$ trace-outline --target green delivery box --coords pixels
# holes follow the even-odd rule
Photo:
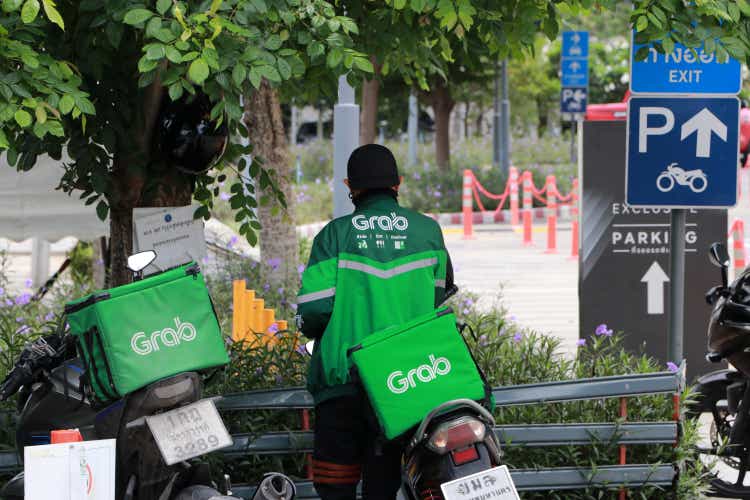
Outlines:
[[[489,387],[456,326],[456,318],[450,309],[441,309],[420,317],[408,323],[392,327],[372,334],[360,344],[350,349],[349,354],[354,370],[364,389],[386,439],[393,439],[403,434],[418,423],[432,410],[439,405],[451,400],[464,398],[488,402],[491,396]]]
[[[228,358],[223,337],[199,266],[194,262],[136,282],[104,291],[98,291],[66,305],[65,310],[71,332],[76,338],[78,350],[85,368],[85,378],[98,402],[107,402],[121,397],[157,380],[186,371],[195,371],[228,364]]]

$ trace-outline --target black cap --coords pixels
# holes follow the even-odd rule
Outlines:
[[[374,144],[369,144],[359,147],[352,152],[347,165],[347,175],[350,188],[358,190],[384,188],[395,186],[400,184],[399,176],[396,161],[390,150],[382,145]]]

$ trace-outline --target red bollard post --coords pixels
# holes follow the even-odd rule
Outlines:
[[[532,203],[532,175],[530,171],[526,171],[522,174],[523,194],[523,246],[533,246],[533,233],[532,220],[533,216],[532,212],[533,208]]]
[[[574,179],[572,182],[572,196],[571,207],[572,229],[571,259],[577,259],[579,255],[579,227],[578,186],[578,179]]]
[[[736,219],[732,226],[731,234],[733,242],[733,250],[735,275],[739,275],[744,269],[746,265],[746,255],[744,243],[744,221],[741,219]]]
[[[512,225],[517,226],[520,220],[519,213],[519,194],[518,171],[516,167],[510,167],[509,180],[510,184],[509,191],[510,204],[511,222]]]
[[[472,198],[473,174],[470,169],[465,169],[463,177],[462,204],[463,219],[464,239],[471,239],[473,235],[472,219],[473,205]]]
[[[544,253],[553,254],[557,252],[556,243],[556,233],[557,211],[557,195],[556,180],[553,175],[549,175],[546,180],[547,194],[547,248]]]

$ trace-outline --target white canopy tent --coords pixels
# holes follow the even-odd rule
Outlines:
[[[19,172],[13,167],[9,166],[4,155],[0,159],[0,237],[15,241],[37,238],[41,240],[54,242],[66,236],[73,236],[79,239],[91,240],[109,233],[109,223],[99,220],[92,206],[87,206],[76,195],[70,196],[56,188],[64,172],[61,163],[47,156],[41,156],[33,169],[27,172]]]
[[[92,206],[85,206],[84,201],[56,189],[64,172],[61,162],[46,156],[41,156],[33,169],[27,172],[19,172],[7,163],[5,155],[0,158],[0,239],[11,240],[2,246],[10,250],[21,247],[20,253],[28,255],[29,249],[31,254],[31,278],[34,286],[40,286],[50,275],[50,242],[55,242],[69,236],[79,239],[91,240],[109,233],[109,223],[99,220]],[[61,243],[63,253],[75,240],[68,239]],[[20,245],[11,243],[25,241]]]

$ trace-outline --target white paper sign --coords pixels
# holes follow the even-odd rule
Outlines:
[[[24,447],[24,500],[115,500],[115,466],[116,460],[115,447],[116,439],[33,446]]]
[[[504,465],[448,482],[441,485],[441,489],[446,500],[474,500],[485,499],[508,500],[520,500],[520,499],[507,466]]]
[[[200,263],[207,255],[203,221],[194,219],[195,206],[152,208],[136,208],[133,213],[134,227],[133,247],[135,252],[154,250],[157,254],[156,260],[144,270],[144,275],[148,275],[181,265],[193,261]]]

